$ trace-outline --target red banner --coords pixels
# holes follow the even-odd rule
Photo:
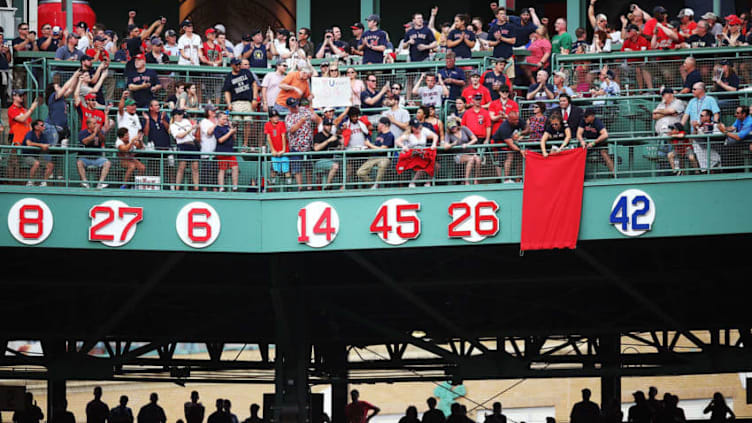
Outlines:
[[[401,174],[404,170],[409,169],[416,171],[426,171],[431,177],[434,175],[436,155],[436,150],[430,149],[412,149],[401,152],[399,155],[396,169],[398,174]]]
[[[587,151],[581,147],[550,155],[545,159],[540,153],[530,152],[526,154],[521,229],[521,250],[532,250],[562,248],[574,249],[577,242],[581,216],[584,175]]]

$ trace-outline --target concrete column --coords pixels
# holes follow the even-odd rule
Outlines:
[[[297,31],[298,30],[303,27],[311,29],[311,0],[296,0],[296,12],[295,14]]]
[[[574,39],[574,30],[579,27],[587,28],[585,15],[587,10],[585,3],[588,0],[567,0],[567,27]]]

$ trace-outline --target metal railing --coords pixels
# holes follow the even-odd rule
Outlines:
[[[694,57],[703,80],[708,84],[708,91],[713,87],[711,83],[717,74],[720,60],[726,59],[733,65],[742,85],[749,85],[752,81],[752,65],[748,62],[752,52],[752,46],[738,47],[694,48],[667,50],[653,50],[626,52],[615,52],[595,54],[553,54],[552,69],[566,71],[569,76],[569,85],[574,87],[575,91],[584,94],[599,84],[598,72],[606,67],[614,72],[614,80],[620,84],[622,95],[627,95],[656,92],[662,85],[680,89],[687,74],[682,62],[688,57]]]
[[[53,187],[115,188],[164,191],[190,190],[264,192],[330,189],[345,190],[373,188],[408,188],[425,185],[519,183],[524,180],[524,156],[507,149],[504,144],[481,145],[458,148],[437,147],[433,176],[408,170],[398,172],[399,149],[360,151],[347,150],[295,153],[274,157],[266,152],[250,153],[207,153],[166,150],[153,151],[137,150],[132,158],[123,156],[114,149],[59,148],[53,147],[46,151],[15,146],[0,146],[0,181],[5,184]],[[586,166],[586,179],[649,177],[726,172],[749,172],[752,168],[752,154],[748,143],[729,144],[721,135],[696,135],[676,140],[667,137],[613,138],[589,150]],[[519,144],[529,151],[539,151],[539,142],[526,140]],[[579,142],[574,138],[570,143],[571,148],[579,148]]]

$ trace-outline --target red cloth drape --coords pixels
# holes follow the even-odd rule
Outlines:
[[[396,169],[398,174],[401,174],[404,170],[409,169],[417,171],[426,171],[430,176],[434,176],[436,154],[436,150],[428,149],[412,149],[401,152],[399,155]]]
[[[574,249],[577,242],[581,216],[584,174],[587,150],[579,147],[544,158],[540,153],[528,152],[526,156],[521,229],[521,250],[564,248]]]

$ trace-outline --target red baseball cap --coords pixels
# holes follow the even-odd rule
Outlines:
[[[89,93],[84,97],[86,101],[87,100],[95,100],[96,98],[96,94],[94,93]]]
[[[215,33],[217,31],[213,28],[209,28],[205,31],[205,35],[207,35],[211,33]]]
[[[742,23],[742,21],[737,15],[733,14],[726,17],[725,18],[729,25],[741,25]]]
[[[139,54],[137,55],[136,55],[134,59],[137,60],[145,60],[145,55],[143,54]]]

